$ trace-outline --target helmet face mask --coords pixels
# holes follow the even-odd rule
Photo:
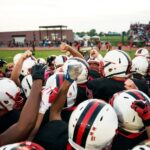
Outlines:
[[[116,114],[112,107],[108,104],[101,100],[95,99],[91,99],[83,102],[78,105],[71,115],[69,122],[69,142],[73,148],[80,150],[84,149],[91,150],[89,149],[98,150],[101,148],[103,148],[108,144],[109,144],[115,134],[115,132],[118,126],[118,122]],[[110,122],[111,124],[113,126],[110,126]],[[104,131],[108,130],[107,131],[107,132]]]
[[[128,54],[123,51],[119,50],[113,50],[106,53],[106,54],[103,60],[104,60],[104,73],[105,77],[129,77],[130,75],[131,61],[131,59]]]
[[[14,109],[20,109],[22,107],[23,103],[23,99],[20,95],[20,90],[13,81],[7,78],[2,78],[0,81],[0,108],[2,109],[6,109],[4,110],[10,111]]]
[[[137,133],[142,131],[144,127],[144,125],[142,120],[139,116],[138,113],[131,108],[131,104],[136,100],[140,100],[147,101],[149,104],[150,100],[149,97],[145,94],[142,92],[138,90],[128,90],[121,92],[114,94],[114,95],[110,101],[111,105],[112,105],[116,112],[118,117],[119,123],[120,128],[121,128],[129,132],[133,133]]]

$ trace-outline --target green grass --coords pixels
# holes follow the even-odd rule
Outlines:
[[[101,41],[107,41],[111,42],[111,43],[113,46],[117,46],[118,44],[118,42],[122,42],[122,36],[109,36],[105,35],[107,36],[101,36]],[[124,36],[124,44],[127,44],[128,40],[127,42],[127,36]]]
[[[1,58],[5,59],[8,63],[13,62],[13,57],[18,53],[22,53],[25,51],[21,50],[13,50],[15,51],[11,50],[1,50],[0,53],[0,58]],[[58,50],[42,50],[40,51],[36,51],[35,53],[35,57],[37,58],[41,57],[46,59],[49,55],[57,55],[64,54]],[[135,51],[127,51],[127,52],[131,57],[132,59],[134,56]],[[103,57],[106,53],[106,51],[100,51],[100,52],[102,55]]]
[[[13,61],[13,57],[17,54],[19,53],[23,53],[25,51],[23,50],[13,50],[15,51],[11,50],[1,50],[0,53],[0,58],[2,58],[6,60],[8,62],[12,62]],[[37,58],[41,57],[46,59],[49,55],[56,55],[63,54],[58,50],[55,51],[51,50],[53,51],[49,50],[43,50],[41,51],[36,51],[35,54],[36,59]]]

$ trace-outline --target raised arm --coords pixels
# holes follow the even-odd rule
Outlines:
[[[84,59],[84,58],[81,53],[80,53],[76,50],[74,49],[70,46],[65,43],[63,43],[60,45],[60,49],[64,52],[68,52],[74,57],[78,57]]]
[[[65,80],[60,88],[55,100],[52,105],[50,111],[49,119],[50,121],[53,120],[61,120],[61,112],[67,98],[67,93],[70,86],[73,81],[77,79],[77,77],[81,74],[82,68],[81,64],[75,64],[73,65],[68,65],[67,72],[65,78]]]
[[[12,80],[17,84],[15,85],[20,86],[20,82],[19,78],[22,68],[24,60],[29,57],[32,56],[32,52],[28,50],[27,52],[26,50],[25,54],[24,52],[18,61],[14,66],[13,70],[11,74],[11,80]]]
[[[25,105],[24,106],[22,111],[18,122],[9,128],[3,133],[0,136],[0,146],[11,143],[18,142],[24,140],[29,136],[30,132],[34,126],[35,124],[38,112],[41,99],[42,81],[43,83],[44,75],[44,70],[45,70],[43,65],[39,64],[37,65],[36,65],[32,68],[32,72],[33,84],[32,86],[30,95]]]

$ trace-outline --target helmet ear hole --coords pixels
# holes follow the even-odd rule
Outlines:
[[[101,122],[103,119],[103,115],[100,119]]]
[[[4,103],[7,104],[10,102],[8,100],[4,100]]]
[[[137,117],[134,116],[132,121],[135,122],[135,118]]]
[[[121,59],[119,57],[119,65],[121,63]]]
[[[109,71],[110,72],[114,69],[110,68]]]

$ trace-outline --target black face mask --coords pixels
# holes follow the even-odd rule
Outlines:
[[[8,64],[7,63],[4,59],[0,59],[0,67],[3,67],[4,64]]]

